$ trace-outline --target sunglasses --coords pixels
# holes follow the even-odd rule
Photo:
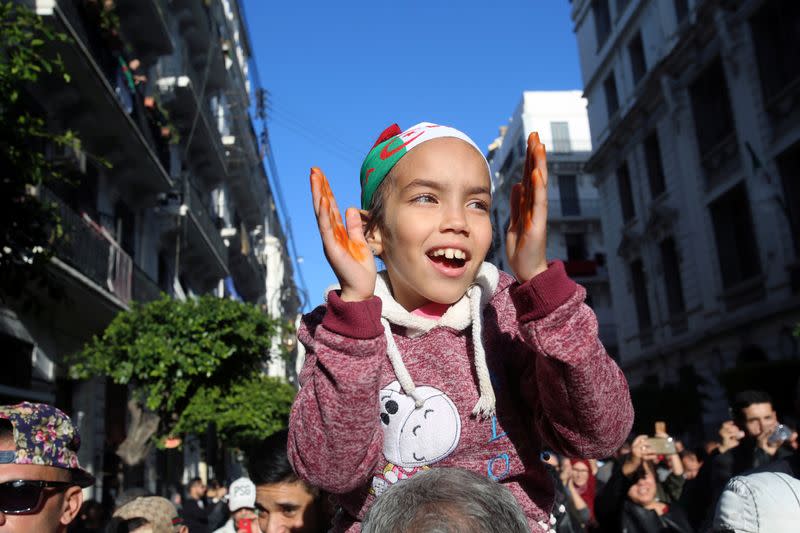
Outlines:
[[[0,483],[0,511],[4,514],[29,514],[37,512],[40,508],[43,502],[45,489],[52,488],[58,491],[63,490],[76,484],[72,482],[42,481],[40,480],[17,480]]]

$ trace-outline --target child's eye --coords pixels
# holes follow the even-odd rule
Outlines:
[[[428,194],[424,194],[414,197],[412,200],[413,203],[434,203],[436,202],[436,198],[432,195]]]
[[[487,202],[480,200],[473,200],[468,203],[468,207],[478,209],[484,211],[489,211],[489,205]]]

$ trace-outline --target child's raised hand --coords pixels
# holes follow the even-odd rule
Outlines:
[[[363,231],[363,227],[359,211],[352,207],[347,209],[345,214],[347,227],[342,223],[337,204],[326,178],[320,169],[312,167],[310,178],[313,204],[326,257],[341,285],[341,298],[345,301],[362,301],[371,298],[374,294],[376,279],[376,265],[368,246]]]
[[[507,232],[506,249],[509,264],[519,282],[523,283],[547,269],[546,248],[547,196],[546,192],[547,171],[545,145],[541,143],[537,132],[532,132],[529,136],[527,144],[527,155],[521,183],[514,185],[511,192],[511,214],[509,227]]]

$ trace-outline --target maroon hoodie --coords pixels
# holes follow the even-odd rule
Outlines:
[[[308,483],[336,495],[342,511],[333,531],[360,531],[360,522],[376,497],[392,483],[431,467],[461,467],[502,482],[516,497],[534,531],[548,531],[554,486],[539,457],[544,449],[571,457],[594,458],[611,456],[629,434],[634,416],[625,377],[598,340],[596,316],[584,302],[585,290],[567,277],[562,262],[554,261],[547,270],[524,284],[484,263],[482,270],[494,276],[479,311],[481,338],[496,403],[496,414],[487,418],[471,414],[480,396],[471,329],[448,311],[441,320],[420,330],[411,314],[400,311],[387,290],[367,302],[344,302],[331,290],[327,303],[304,317],[298,335],[308,352],[300,377],[301,389],[295,401],[290,418],[288,455],[298,475]],[[387,339],[381,319],[382,312],[415,389],[414,400],[398,382],[399,373],[387,356]]]

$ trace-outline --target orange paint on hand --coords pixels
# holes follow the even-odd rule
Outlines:
[[[314,177],[319,178],[321,200],[320,201],[320,210],[327,210],[332,229],[335,242],[351,256],[358,261],[363,261],[367,256],[367,248],[364,243],[352,241],[349,237],[345,226],[342,221],[341,216],[336,206],[335,199],[327,178],[321,170],[312,166],[311,173],[312,191],[314,188],[315,182]]]

